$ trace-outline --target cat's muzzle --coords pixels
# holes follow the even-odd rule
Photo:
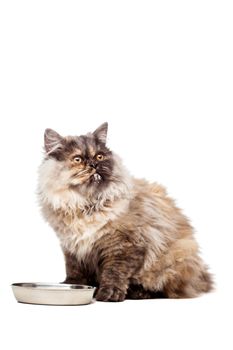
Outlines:
[[[100,182],[102,179],[101,175],[100,175],[97,173],[96,172],[93,176],[95,182]]]

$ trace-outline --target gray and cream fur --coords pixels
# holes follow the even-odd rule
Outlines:
[[[40,203],[44,217],[54,229],[60,241],[61,247],[64,253],[67,274],[65,282],[70,283],[89,284],[97,287],[96,299],[102,301],[121,301],[127,298],[140,299],[161,296],[173,298],[188,297],[194,297],[203,292],[208,292],[212,285],[211,277],[199,255],[198,246],[193,235],[193,229],[187,219],[168,196],[165,189],[157,184],[133,178],[124,167],[119,157],[106,147],[107,127],[106,122],[95,131],[86,135],[63,137],[51,129],[46,129],[44,137],[45,156],[39,170],[39,185],[38,190]]]

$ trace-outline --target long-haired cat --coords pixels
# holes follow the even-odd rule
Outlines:
[[[211,277],[198,252],[198,246],[193,235],[193,229],[187,219],[175,205],[172,199],[168,197],[165,189],[157,184],[133,178],[124,167],[119,157],[106,146],[107,129],[108,125],[104,123],[95,131],[86,135],[63,137],[51,129],[46,129],[44,137],[45,156],[39,171],[39,198],[43,214],[55,231],[60,240],[66,263],[66,283],[90,284],[97,287],[96,299],[102,301],[122,301],[126,298],[140,299],[145,298],[153,298],[159,295],[170,298],[195,297],[201,293],[210,291],[212,284]]]

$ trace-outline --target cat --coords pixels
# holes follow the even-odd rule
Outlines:
[[[96,286],[95,298],[99,301],[122,301],[126,298],[133,299],[141,299],[161,297],[170,298],[190,298],[211,290],[213,284],[211,275],[199,254],[199,249],[194,237],[192,226],[161,185],[132,177],[123,165],[121,159],[107,147],[106,143],[108,124],[104,123],[92,133],[84,135],[63,137],[52,129],[45,129],[44,144],[45,155],[39,170],[39,179],[38,192],[41,209],[44,217],[55,231],[59,239],[64,254],[66,269],[66,278],[64,283],[73,283]]]

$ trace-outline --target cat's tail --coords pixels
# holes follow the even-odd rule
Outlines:
[[[202,265],[197,269],[193,269],[193,265],[189,270],[189,273],[185,276],[182,274],[177,278],[172,281],[165,286],[164,291],[165,295],[169,298],[191,298],[199,296],[200,294],[210,292],[214,290],[214,282],[212,274],[208,270],[208,266]],[[187,266],[186,271],[187,273]]]
[[[197,279],[196,288],[200,293],[204,293],[213,291],[214,289],[214,282],[213,275],[208,271],[208,267],[206,266],[204,266],[204,267]]]

